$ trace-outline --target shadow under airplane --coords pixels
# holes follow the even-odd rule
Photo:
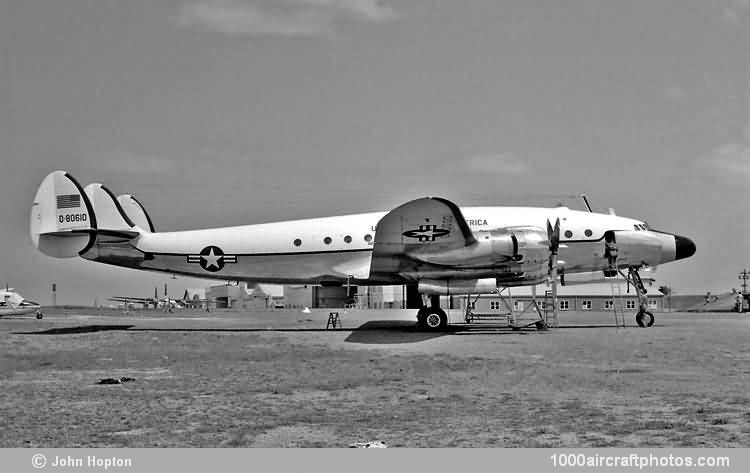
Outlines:
[[[106,331],[112,331],[127,330],[135,326],[133,325],[89,325],[85,326],[65,327],[47,329],[47,330],[32,332],[14,332],[14,334],[21,335],[58,335],[75,334],[92,333]]]
[[[533,333],[550,333],[546,331],[540,332],[534,328],[513,329],[503,325],[481,324],[449,325],[445,331],[439,332],[426,332],[418,329],[413,321],[368,321],[357,327],[351,328],[218,328],[181,328],[177,327],[161,328],[137,327],[133,324],[123,325],[107,324],[52,328],[47,330],[28,332],[12,332],[18,335],[66,335],[92,333],[108,331],[152,332],[217,332],[242,333],[265,332],[290,333],[321,332],[351,332],[345,341],[349,343],[368,344],[399,344],[420,342],[440,337],[454,335],[527,335]],[[617,328],[610,325],[577,325],[575,326],[562,326],[558,328]]]

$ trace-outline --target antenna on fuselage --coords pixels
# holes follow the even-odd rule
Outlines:
[[[584,203],[589,213],[593,212],[592,208],[588,200],[588,198],[586,194],[581,194],[580,196]]]

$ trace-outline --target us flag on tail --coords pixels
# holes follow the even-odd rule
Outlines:
[[[73,195],[56,195],[57,203],[57,209],[76,208],[80,208],[80,195],[75,194]]]

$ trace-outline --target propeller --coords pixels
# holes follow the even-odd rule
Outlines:
[[[560,243],[560,221],[557,217],[554,228],[548,219],[547,222],[547,231],[549,243],[549,249],[551,254],[557,255]]]

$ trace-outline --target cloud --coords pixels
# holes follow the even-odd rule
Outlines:
[[[516,175],[523,174],[529,171],[527,163],[512,153],[498,153],[496,154],[479,154],[469,157],[460,164],[461,168],[473,173],[480,174],[509,174]]]
[[[338,9],[342,13],[364,21],[377,22],[392,20],[397,18],[397,14],[394,8],[382,1],[376,0],[295,0],[299,4],[305,4],[318,7],[322,7]]]
[[[750,0],[726,0],[721,6],[721,18],[724,23],[733,29],[740,28],[746,23],[748,11],[750,11]]]
[[[397,15],[393,7],[376,0],[280,0],[272,1],[205,0],[182,5],[177,21],[181,26],[196,27],[233,36],[321,37],[333,34],[337,23],[347,20],[375,23],[396,19]]]
[[[681,102],[685,101],[688,97],[688,95],[684,88],[678,85],[672,85],[665,88],[664,92],[664,96],[670,101],[675,102]]]
[[[704,165],[724,175],[737,177],[745,179],[750,177],[750,145],[746,143],[740,143],[736,144],[727,144],[719,147],[712,152],[704,161]]]

